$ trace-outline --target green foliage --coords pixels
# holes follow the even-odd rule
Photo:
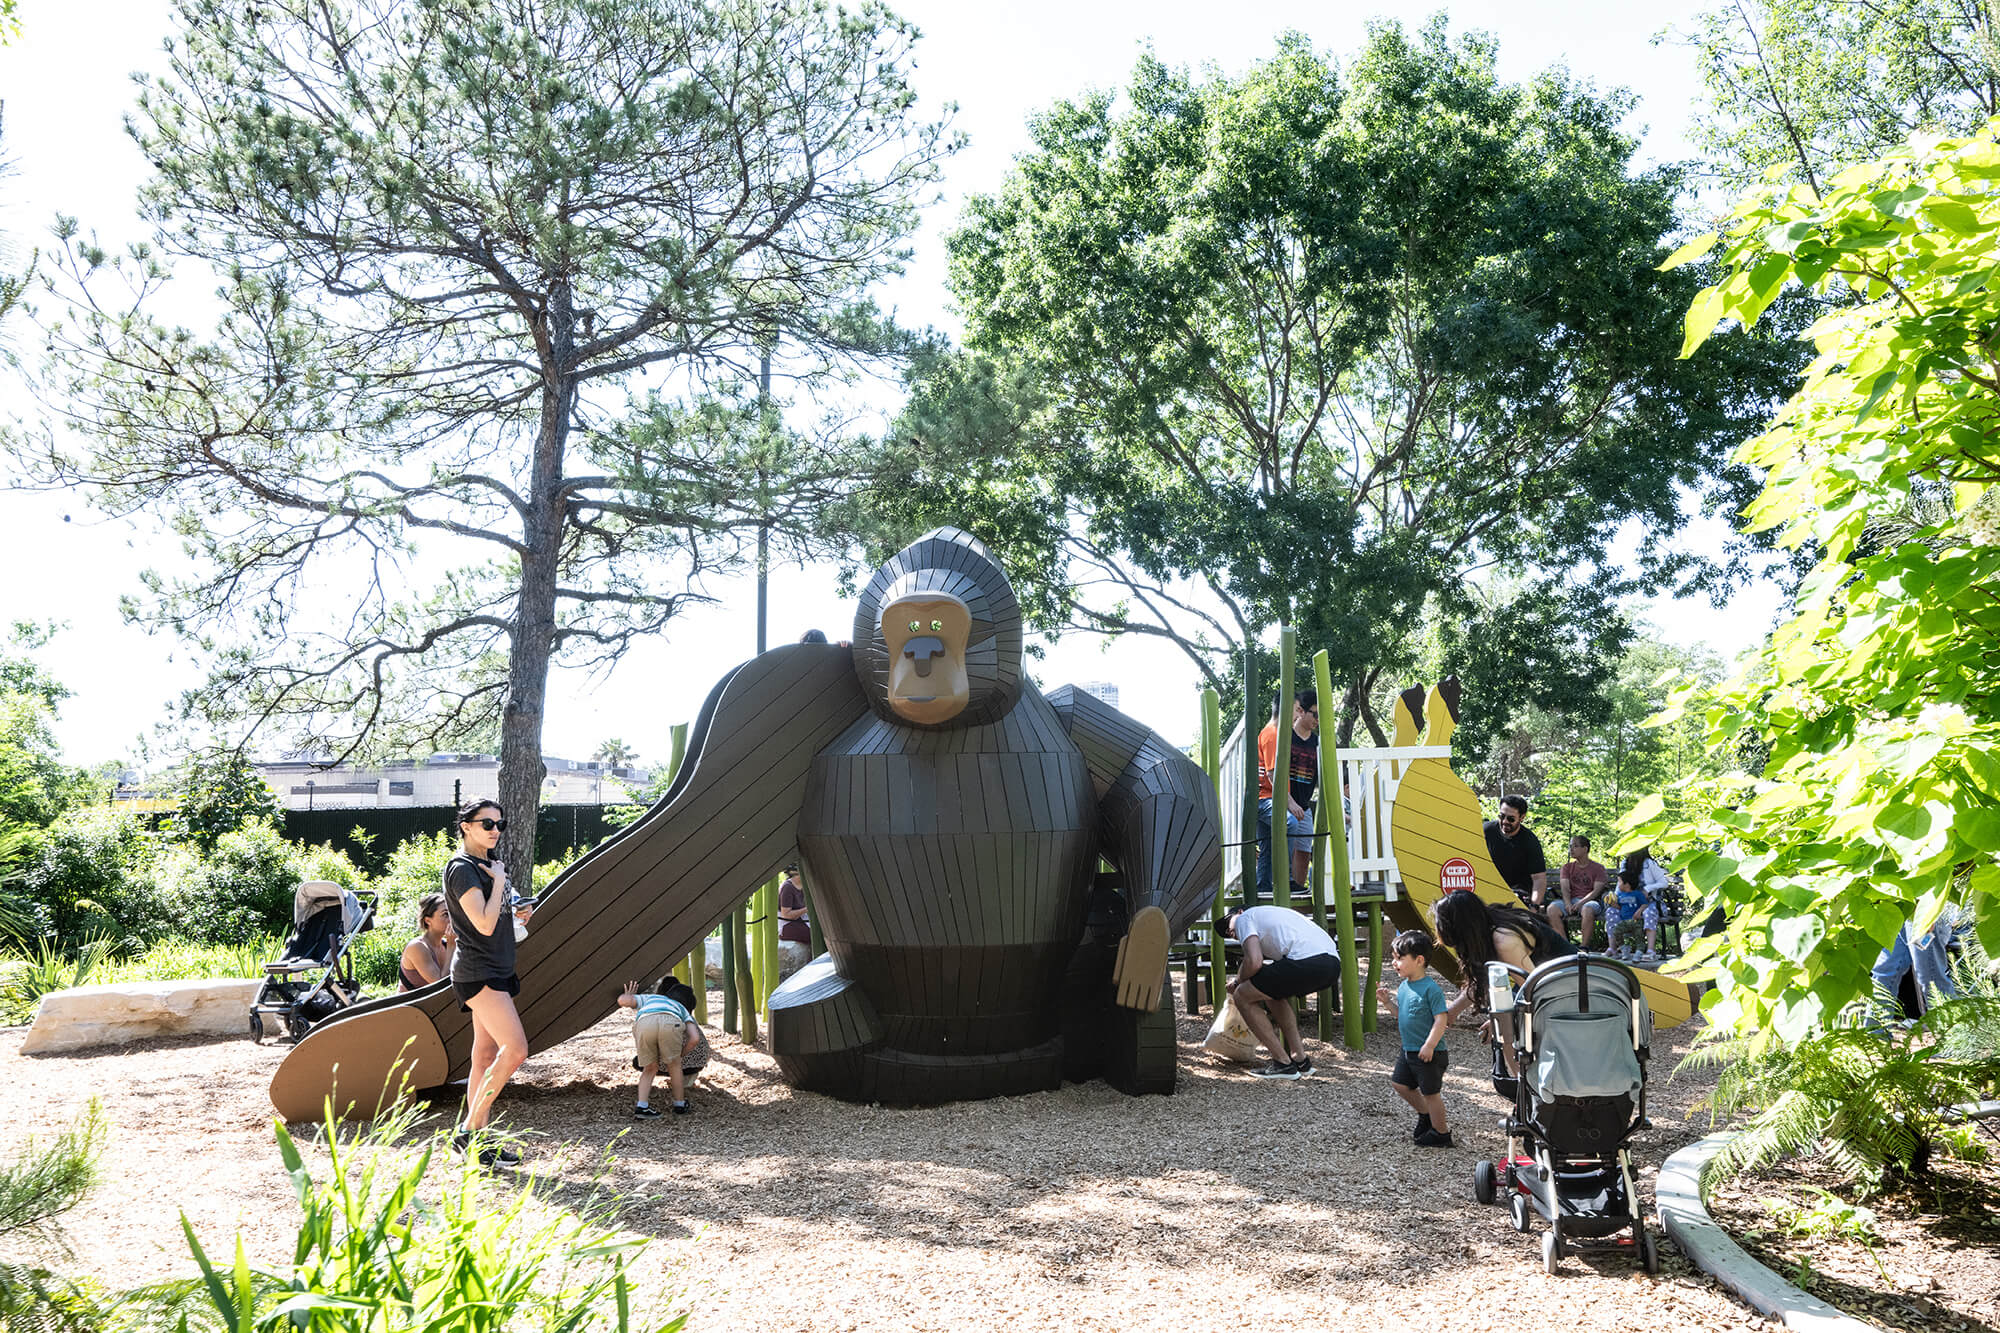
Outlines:
[[[378,893],[377,931],[395,936],[405,944],[421,927],[418,915],[418,904],[423,894],[440,891],[444,867],[460,849],[460,839],[452,833],[441,831],[433,835],[406,839],[391,852],[386,868],[375,885]]]
[[[655,425],[652,399],[632,405],[633,431],[618,428],[617,405],[651,367],[696,400],[666,410],[729,426],[762,353],[777,346],[786,380],[816,386],[854,373],[902,342],[867,292],[896,271],[955,136],[918,116],[909,77],[916,31],[877,2],[838,7],[814,0],[402,0],[176,0],[164,76],[144,81],[130,131],[154,173],[142,192],[153,238],[115,257],[66,221],[49,264],[47,435],[12,439],[17,463],[115,513],[154,512],[182,534],[192,558],[186,579],[149,575],[133,617],[197,643],[214,668],[182,707],[220,729],[285,727],[299,744],[344,758],[367,748],[457,749],[497,732],[511,856],[533,863],[543,710],[506,703],[541,696],[552,664],[596,666],[659,634],[709,568],[741,559],[746,538],[791,516],[755,449]],[[217,296],[207,328],[172,324],[179,275]],[[453,569],[411,559],[423,532],[452,532],[473,554]]]
[[[1989,953],[2000,947],[2000,696],[1990,689],[2000,658],[2000,373],[1990,332],[2000,318],[2000,288],[1989,281],[2000,236],[2000,149],[1991,127],[1967,141],[1925,139],[1834,177],[1823,197],[1801,187],[1767,186],[1743,198],[1721,232],[1693,245],[1720,255],[1719,280],[1696,297],[1686,320],[1687,353],[1742,336],[1711,337],[1723,319],[1753,323],[1789,283],[1846,295],[1812,326],[1816,355],[1798,392],[1738,457],[1768,474],[1746,521],[1820,554],[1786,621],[1738,673],[1712,692],[1689,694],[1662,716],[1698,713],[1724,773],[1684,791],[1684,818],[1663,819],[1660,799],[1645,800],[1627,819],[1634,834],[1667,848],[1693,887],[1732,912],[1728,931],[1699,941],[1690,956],[1710,963],[1718,988],[1704,1004],[1713,1021],[1746,1034],[1766,1030],[1801,1040],[1870,990],[1869,966],[1907,922],[1925,929],[1953,899],[1969,905]]]
[[[917,441],[905,482],[876,492],[883,547],[936,520],[970,526],[998,550],[1034,623],[1159,636],[1183,650],[1226,696],[1240,646],[1280,619],[1329,656],[1350,717],[1416,661],[1410,634],[1428,605],[1448,624],[1481,619],[1472,570],[1568,571],[1533,581],[1534,600],[1483,625],[1499,636],[1476,736],[1505,730],[1507,700],[1553,678],[1579,707],[1605,678],[1590,654],[1542,655],[1512,630],[1605,622],[1623,581],[1609,544],[1618,519],[1635,525],[1643,582],[1664,583],[1707,574],[1665,548],[1689,490],[1738,484],[1724,458],[1757,425],[1800,357],[1776,339],[1732,342],[1729,365],[1677,366],[1674,325],[1697,280],[1654,270],[1676,228],[1677,173],[1636,168],[1620,124],[1632,105],[1550,71],[1520,85],[1501,82],[1489,39],[1450,39],[1441,19],[1416,33],[1382,22],[1342,71],[1295,34],[1244,75],[1191,74],[1143,57],[1125,90],[1060,102],[1032,120],[1033,142],[996,194],[974,198],[950,242],[952,291],[967,320],[965,350],[931,349],[919,359],[898,437]]]
[[[71,944],[92,935],[133,936],[146,941],[172,929],[155,888],[154,869],[158,853],[157,841],[138,814],[101,807],[72,810],[47,831],[38,854],[22,875],[21,894],[46,912],[56,941]]]
[[[172,836],[192,843],[204,853],[212,852],[219,838],[255,820],[274,821],[280,810],[277,795],[241,752],[192,756],[175,778],[176,807],[164,830]]]
[[[231,1330],[402,1331],[409,1333],[496,1333],[519,1329],[677,1333],[686,1316],[650,1317],[636,1312],[626,1264],[643,1243],[611,1231],[602,1202],[593,1195],[580,1216],[551,1209],[534,1179],[508,1184],[471,1165],[455,1167],[431,1189],[424,1188],[443,1147],[441,1135],[425,1145],[414,1161],[394,1148],[407,1127],[407,1114],[377,1125],[351,1147],[331,1125],[323,1140],[330,1161],[317,1179],[284,1126],[275,1128],[279,1150],[302,1211],[295,1256],[288,1272],[267,1274],[253,1270],[238,1239],[232,1264],[213,1263],[184,1217],[183,1228],[200,1274],[200,1293],[223,1327]]]
[[[0,960],[0,1023],[14,1025],[32,1023],[43,995],[101,981],[100,970],[117,946],[115,941],[100,938],[89,940],[71,950],[49,939],[38,941],[30,952],[19,958]]]
[[[173,936],[164,938],[127,957],[106,959],[89,977],[92,984],[220,978],[261,978],[264,963],[276,956],[283,938],[273,934],[236,944],[208,944]]]
[[[1638,631],[1613,650],[1614,672],[1603,694],[1608,713],[1599,720],[1533,706],[1521,711],[1516,729],[1472,771],[1471,782],[1482,793],[1519,792],[1529,795],[1550,856],[1559,857],[1569,837],[1579,833],[1592,838],[1595,859],[1608,863],[1614,843],[1612,832],[1637,793],[1665,791],[1670,802],[1680,799],[1674,784],[1712,769],[1699,720],[1687,717],[1660,727],[1648,722],[1667,705],[1674,688],[1697,682],[1715,683],[1722,675],[1721,663],[1704,650],[1685,650]],[[1592,651],[1587,632],[1559,639],[1552,651]]]
[[[5,645],[0,645],[0,821],[43,828],[85,797],[88,785],[85,773],[63,763],[52,730],[57,708],[70,692],[35,662],[32,655],[52,638],[57,627],[16,622]]]
[[[162,855],[156,870],[159,897],[166,919],[161,928],[204,944],[239,945],[290,929],[295,892],[301,879],[297,850],[267,820],[255,819],[218,837],[206,857],[191,847],[174,847]]]
[[[1891,151],[1917,130],[1970,135],[2000,109],[2000,57],[1990,0],[1884,0],[1830,5],[1809,0],[1747,0],[1718,7],[1700,16],[1696,30],[1680,39],[1696,49],[1709,98],[1692,136],[1725,183],[1740,189],[1776,168],[1817,189],[1844,164],[1871,159]]]
[[[1950,1044],[1969,1030],[1991,1034],[2000,1024],[2000,999],[1986,995],[1946,1000],[1906,1032],[1888,1032],[1858,1023],[1833,1027],[1787,1047],[1766,1035],[1731,1036],[1716,1028],[1682,1066],[1721,1065],[1717,1088],[1699,1104],[1722,1118],[1753,1107],[1757,1113],[1704,1169],[1703,1186],[1770,1165],[1786,1157],[1817,1152],[1837,1171],[1872,1192],[1893,1174],[1921,1174],[1948,1125],[1949,1107],[1990,1097],[2000,1081],[2000,1054],[1961,1058],[1947,1053]]]
[[[1828,1190],[1813,1188],[1809,1191],[1818,1198],[1809,1206],[1798,1206],[1781,1199],[1767,1198],[1762,1201],[1779,1229],[1789,1235],[1813,1239],[1835,1238],[1853,1240],[1872,1247],[1880,1239],[1875,1212],[1867,1207],[1847,1202]]]
[[[99,1103],[92,1098],[76,1122],[45,1147],[28,1138],[13,1162],[0,1167],[0,1236],[21,1233],[47,1238],[57,1235],[56,1219],[83,1198],[100,1181],[100,1160],[108,1131]]]

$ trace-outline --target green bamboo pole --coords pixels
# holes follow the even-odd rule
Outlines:
[[[1290,796],[1289,760],[1293,735],[1292,710],[1284,706],[1295,696],[1295,631],[1290,625],[1281,625],[1279,637],[1279,672],[1273,712],[1276,747],[1272,772],[1272,810],[1271,861],[1275,904],[1290,909],[1293,905],[1291,890],[1291,852],[1289,844],[1288,819]]]
[[[1219,696],[1213,688],[1201,690],[1201,764],[1217,794],[1218,810],[1222,796],[1220,788],[1220,721]],[[1219,1011],[1226,984],[1226,945],[1220,933],[1211,930],[1209,969],[1209,994],[1211,1006]],[[1226,876],[1219,876],[1211,914],[1211,919],[1220,917],[1225,905]]]
[[[771,996],[777,987],[779,966],[777,898],[780,880],[775,878],[765,884],[761,893],[762,907],[758,937],[763,956],[759,993],[761,1011],[768,1026]]]
[[[722,921],[721,930],[723,953],[723,1031],[733,1034],[739,1032],[738,1011],[738,958],[737,943],[739,932],[740,907],[733,907]]]
[[[1330,928],[1327,907],[1327,884],[1331,817],[1329,811],[1337,803],[1328,796],[1328,757],[1333,756],[1334,785],[1338,783],[1337,755],[1325,741],[1323,728],[1320,734],[1319,798],[1315,804],[1311,883],[1314,920],[1324,931]],[[1345,1010],[1344,987],[1339,995],[1330,989],[1319,994],[1317,1002],[1319,1039],[1328,1042],[1334,1041],[1333,1010],[1337,1002]],[[1320,650],[1313,656],[1313,671],[1317,696],[1323,703],[1329,696],[1329,658],[1326,650]]]
[[[756,994],[749,959],[749,928],[747,918],[748,902],[738,904],[733,913],[738,982],[738,1015],[742,1039],[748,1044],[755,1045],[758,1039],[758,1019]]]
[[[1346,819],[1332,817],[1331,811],[1340,807],[1340,773],[1337,749],[1327,744],[1323,732],[1321,743],[1321,811],[1326,817],[1331,865],[1334,919],[1338,924],[1343,954],[1351,953],[1355,924]],[[1372,1030],[1374,979],[1370,982],[1365,1008],[1360,983],[1360,959],[1344,958],[1340,978],[1344,1041],[1351,1050],[1361,1049],[1364,1030]],[[1327,656],[1323,651],[1314,657],[1315,681],[1322,704],[1332,696]],[[1379,947],[1371,942],[1371,979],[1379,965]]]
[[[1241,902],[1247,907],[1254,903],[1254,862],[1256,854],[1257,815],[1259,795],[1257,737],[1260,729],[1255,648],[1255,640],[1245,640],[1243,672],[1244,696],[1243,708],[1244,724],[1243,816],[1239,840],[1242,892]]]
[[[692,987],[696,995],[695,1015],[697,1022],[705,1025],[708,1021],[708,1013],[705,940],[698,944],[675,969],[675,974]],[[685,756],[689,725],[685,721],[670,726],[670,755],[667,766],[667,780],[669,787],[678,776]]]

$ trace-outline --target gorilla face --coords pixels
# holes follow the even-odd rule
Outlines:
[[[907,721],[923,725],[936,725],[949,721],[965,710],[969,696],[966,650],[972,615],[961,599],[947,592],[905,594],[884,606],[879,625],[890,664],[886,699],[890,709]]]
[[[908,726],[949,728],[983,725],[1008,714],[1021,694],[1022,631],[1019,605],[1000,565],[979,541],[961,530],[945,527],[922,536],[880,566],[862,593],[854,621],[853,648],[856,669],[876,714]]]

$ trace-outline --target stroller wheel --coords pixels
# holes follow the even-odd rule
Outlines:
[[[266,1033],[261,1014],[251,1012],[248,1024],[250,1033],[255,1041],[261,1041]]]
[[[1562,1246],[1559,1232],[1554,1226],[1542,1236],[1542,1256],[1546,1274],[1553,1275],[1557,1273],[1562,1252]]]
[[[1495,1165],[1490,1159],[1477,1162],[1474,1169],[1474,1193],[1476,1201],[1484,1205],[1491,1205],[1496,1199],[1497,1179]]]
[[[1511,1195],[1509,1204],[1510,1222],[1515,1231],[1525,1233],[1530,1229],[1529,1210],[1526,1198],[1518,1193]]]
[[[1650,1275],[1657,1275],[1660,1266],[1657,1240],[1642,1224],[1639,1230],[1639,1247],[1641,1263],[1644,1271]]]

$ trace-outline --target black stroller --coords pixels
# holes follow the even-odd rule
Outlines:
[[[353,974],[352,947],[357,935],[373,927],[376,895],[346,890],[328,880],[302,883],[295,894],[294,927],[278,958],[264,965],[265,976],[248,1016],[252,1038],[261,1040],[269,1030],[289,1041],[297,1042],[315,1025],[358,1001],[361,989]]]
[[[1514,1049],[1519,1063],[1514,1112],[1505,1123],[1511,1150],[1504,1162],[1482,1161],[1475,1166],[1474,1193],[1481,1203],[1494,1203],[1504,1191],[1516,1231],[1531,1230],[1531,1210],[1549,1223],[1541,1244],[1545,1271],[1555,1274],[1566,1247],[1635,1250],[1646,1273],[1658,1272],[1657,1247],[1640,1214],[1629,1150],[1631,1136],[1645,1124],[1645,1081],[1653,1021],[1638,980],[1629,969],[1608,959],[1577,954],[1554,959],[1533,969],[1514,991],[1512,967],[1489,964],[1490,1005],[1496,1016],[1511,1013],[1515,1021]]]

